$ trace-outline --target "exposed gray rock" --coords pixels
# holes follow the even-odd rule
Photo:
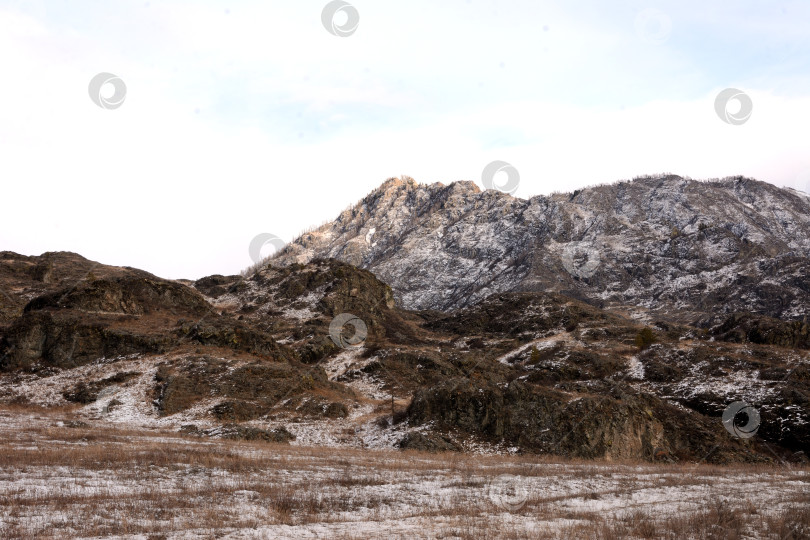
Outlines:
[[[270,262],[275,266],[307,262],[315,258],[335,258],[370,270],[393,288],[395,296],[404,308],[449,310],[470,305],[496,292],[550,290],[563,292],[606,307],[626,306],[690,322],[703,317],[706,324],[718,323],[731,312],[751,312],[789,320],[802,320],[810,309],[810,197],[800,192],[741,177],[712,181],[698,181],[672,175],[644,178],[524,200],[494,190],[482,191],[472,182],[422,185],[409,178],[389,180],[332,222],[301,236]]]

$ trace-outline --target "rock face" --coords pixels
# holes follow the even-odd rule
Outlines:
[[[597,305],[636,310],[651,317],[665,313],[671,321],[716,323],[732,312],[756,313],[786,320],[802,320],[810,310],[810,198],[804,193],[741,177],[703,182],[669,175],[597,186],[570,193],[519,199],[494,190],[481,191],[471,182],[421,185],[410,179],[391,179],[333,221],[299,238],[271,262],[275,265],[307,262],[314,258],[335,258],[366,269],[390,285],[403,308],[447,311],[475,303],[493,293],[504,291],[559,291]]]
[[[502,389],[493,385],[474,385],[469,381],[455,380],[417,393],[409,409],[413,421],[418,424],[428,421],[438,421],[440,426],[457,428],[467,432],[481,432],[497,440],[504,440],[506,444],[539,453],[550,453],[591,458],[596,457],[614,459],[642,457],[651,461],[657,448],[673,443],[650,407],[661,406],[657,400],[646,400],[627,393],[617,399],[594,395],[572,399],[568,394],[515,381]]]
[[[706,459],[719,462],[759,459],[751,446],[730,446],[727,435],[716,430],[719,418],[731,403],[741,400],[756,407],[761,417],[757,440],[767,440],[793,452],[810,450],[808,383],[807,372],[810,365],[805,352],[792,346],[775,346],[736,339],[748,330],[751,319],[731,317],[724,327],[730,342],[720,342],[706,330],[659,321],[646,329],[652,334],[652,343],[641,348],[635,342],[642,329],[636,323],[555,293],[499,293],[477,304],[425,322],[425,328],[453,334],[462,357],[482,359],[473,363],[460,362],[465,377],[450,377],[416,390],[408,411],[411,423],[462,433],[472,433],[532,452],[612,459],[634,458],[680,460]],[[792,329],[796,323],[781,323]]]
[[[598,188],[574,195],[522,201],[494,192],[481,193],[472,183],[423,187],[409,181],[391,181],[329,227],[305,237],[276,260],[242,276],[210,276],[196,281],[166,280],[136,269],[105,266],[68,253],[48,253],[36,258],[0,252],[0,402],[76,406],[84,419],[178,428],[189,434],[277,442],[438,451],[526,452],[584,458],[707,462],[776,461],[810,453],[810,329],[800,318],[807,307],[805,216],[793,212],[806,207],[806,199],[753,181],[731,180],[709,185],[671,178]],[[391,275],[393,288],[369,271],[335,259],[309,259],[316,245],[334,246],[333,254]],[[582,258],[560,246],[581,245],[583,238],[610,247],[611,258]],[[663,198],[675,198],[670,236],[661,240],[669,207],[647,193],[658,184]],[[714,226],[679,222],[688,206],[699,216],[711,206]],[[716,208],[692,191],[703,187],[717,199]],[[413,305],[443,309],[408,310],[396,305],[395,296]],[[734,219],[748,224],[746,230],[716,225]],[[765,313],[725,313],[756,305]],[[729,409],[745,415],[720,421]],[[632,311],[643,309],[648,320],[641,323]],[[777,212],[776,199],[794,210]],[[676,291],[664,275],[684,285]]]

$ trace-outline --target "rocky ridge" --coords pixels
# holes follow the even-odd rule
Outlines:
[[[607,311],[558,292],[502,292],[454,312],[404,310],[396,305],[394,291],[370,272],[336,260],[315,259],[305,264],[269,265],[247,276],[210,276],[193,282],[166,280],[132,269],[104,266],[68,252],[29,258],[5,252],[0,260],[0,285],[15,311],[0,327],[0,401],[75,408],[82,421],[123,423],[131,427],[172,427],[190,436],[237,437],[281,443],[446,451],[535,453],[587,458],[712,462],[802,460],[810,444],[810,363],[805,352],[807,328],[800,323],[755,316],[732,317],[710,330],[659,319],[646,326],[620,313]],[[719,420],[725,409],[738,399],[754,405],[762,417],[756,438],[734,437]],[[333,322],[346,312],[363,321],[367,335],[351,347],[333,334]],[[45,284],[36,269],[53,261],[52,280]],[[338,335],[355,333],[345,324]]]
[[[647,320],[662,316],[685,323],[716,324],[735,311],[789,320],[805,320],[810,309],[810,199],[806,194],[743,177],[701,182],[668,174],[597,186],[575,191],[522,199],[494,190],[481,191],[473,182],[422,185],[409,178],[391,179],[331,222],[298,238],[271,261],[273,265],[305,263],[315,258],[335,258],[370,271],[392,287],[396,298],[404,308],[449,311],[474,304],[494,293],[509,291],[556,291]]]

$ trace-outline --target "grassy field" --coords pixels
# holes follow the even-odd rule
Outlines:
[[[119,426],[87,425],[73,419],[71,411],[7,407],[0,407],[0,538],[335,538],[339,539],[398,538],[520,539],[525,538],[718,538],[770,538],[788,540],[810,537],[810,469],[805,467],[670,465],[570,461],[524,456],[482,456],[307,447],[183,437],[171,432],[122,430]]]

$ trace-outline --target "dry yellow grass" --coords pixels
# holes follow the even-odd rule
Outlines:
[[[191,438],[155,431],[128,431],[112,427],[71,425],[71,410],[48,411],[6,406],[0,410],[0,538],[137,537],[156,538],[508,538],[769,538],[794,539],[810,537],[810,471],[806,468],[780,468],[763,465],[732,467],[571,461],[530,456],[503,457],[305,447]]]

